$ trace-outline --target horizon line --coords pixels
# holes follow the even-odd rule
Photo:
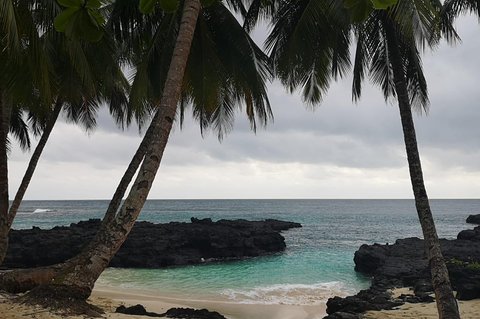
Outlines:
[[[148,198],[147,201],[151,200],[158,201],[171,201],[175,200],[179,201],[183,201],[208,200],[415,200],[413,197],[411,198]],[[86,199],[26,199],[22,201],[109,201],[112,199],[98,198],[88,198]],[[432,198],[429,198],[429,200],[480,200],[480,198],[462,197],[436,197]]]

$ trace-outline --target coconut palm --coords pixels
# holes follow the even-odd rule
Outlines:
[[[144,96],[158,96],[160,102],[155,109],[155,114],[143,142],[148,139],[145,152],[139,156],[143,161],[129,193],[121,207],[105,220],[95,238],[81,254],[74,258],[74,262],[67,262],[49,284],[39,287],[31,292],[30,296],[45,296],[45,293],[84,300],[89,296],[95,282],[126,238],[139,214],[145,201],[158,169],[174,120],[180,118],[185,106],[190,105],[202,128],[214,127],[221,136],[230,129],[235,109],[239,105],[243,104],[254,129],[258,118],[263,125],[271,115],[265,88],[265,82],[269,75],[267,58],[248,36],[230,11],[221,3],[216,3],[204,8],[198,0],[185,0],[183,4],[183,12],[163,13],[155,12],[157,24],[151,31],[152,38],[146,45],[140,44],[144,54],[138,59],[136,76],[132,90],[133,100],[142,95],[134,92],[144,89]],[[140,22],[136,21],[132,26],[149,28],[148,20]],[[118,1],[122,6],[127,2]],[[115,15],[115,7],[111,12]]]
[[[374,83],[380,86],[386,99],[393,97],[397,99],[399,107],[413,192],[417,211],[426,245],[426,249],[440,318],[459,318],[458,307],[451,286],[446,265],[441,250],[424,182],[423,175],[412,113],[412,108],[426,109],[428,105],[427,84],[423,74],[420,53],[421,47],[427,45],[431,47],[438,43],[440,32],[438,21],[438,14],[441,8],[439,3],[419,1],[403,1],[386,11],[378,11],[372,12],[366,21],[358,25],[356,30],[357,44],[354,73],[353,94],[355,99],[359,98],[361,93],[361,82],[367,72]]]
[[[442,255],[424,184],[411,110],[412,106],[426,107],[428,103],[427,88],[421,65],[419,46],[435,45],[439,38],[438,15],[440,4],[436,2],[410,0],[402,1],[386,10],[365,10],[366,15],[355,13],[353,17],[355,21],[361,21],[354,27],[357,41],[354,69],[353,94],[355,100],[360,97],[363,78],[368,73],[374,83],[380,85],[386,98],[394,97],[398,100],[411,178],[417,210],[426,243],[427,252],[432,274],[432,280],[437,299],[437,305],[441,318],[459,318],[458,310]],[[328,88],[331,76],[342,75],[350,66],[348,49],[349,37],[349,23],[345,23],[345,17],[351,16],[351,12],[346,11],[343,1],[305,1],[286,2],[279,10],[274,19],[275,25],[272,33],[267,41],[268,46],[272,51],[276,74],[291,91],[302,86],[305,101],[315,104],[321,101],[322,93]],[[353,1],[346,4],[356,6]]]
[[[50,80],[44,53],[38,49],[39,35],[34,27],[29,7],[25,3],[7,0],[0,3],[0,34],[2,49],[0,56],[0,137],[0,209],[0,261],[3,260],[8,244],[6,235],[8,231],[8,213],[9,205],[8,182],[8,146],[9,142],[8,135],[10,131],[15,134],[19,132],[25,132],[25,126],[21,117],[21,108],[13,105],[14,87],[10,76],[15,74],[19,76],[24,74],[15,71],[15,67],[20,67],[28,64],[33,65],[38,65],[36,72],[28,72],[32,81],[36,83],[37,88],[48,101],[50,93],[48,85]],[[28,146],[28,134],[24,134],[26,141]],[[27,50],[30,54],[26,54]]]
[[[32,0],[29,5],[36,8],[35,12],[27,13],[29,7],[26,0],[17,10],[17,16],[28,20],[43,34],[30,43],[31,35],[24,36],[27,47],[21,50],[7,51],[2,68],[2,79],[4,84],[3,94],[10,97],[7,107],[11,109],[9,130],[18,137],[26,137],[24,144],[29,144],[27,126],[22,120],[22,114],[28,113],[33,133],[41,136],[29,163],[19,188],[11,205],[8,210],[8,197],[4,196],[6,211],[2,209],[2,216],[0,224],[0,265],[3,260],[8,243],[8,233],[46,143],[62,109],[68,120],[77,123],[81,123],[87,130],[95,126],[95,114],[100,105],[105,102],[109,104],[111,113],[120,125],[130,121],[126,110],[128,83],[121,70],[114,42],[105,36],[99,42],[93,43],[69,39],[54,30],[51,21],[62,9],[55,1],[40,3]],[[41,94],[45,91],[38,90],[38,83],[35,79],[37,73],[42,73],[36,64],[29,63],[37,53],[28,47],[31,43],[47,54],[41,56],[46,58],[47,73],[55,75],[47,77],[49,90],[47,95],[53,97],[53,101]]]

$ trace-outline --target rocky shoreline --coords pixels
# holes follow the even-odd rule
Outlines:
[[[137,222],[126,241],[110,263],[109,267],[144,268],[160,268],[164,267],[203,263],[218,260],[240,259],[270,254],[283,251],[286,247],[284,237],[279,233],[286,229],[302,227],[297,223],[269,219],[262,221],[232,220],[221,220],[214,222],[210,219],[200,219],[192,218],[191,223],[175,222],[163,224],[156,224],[148,222]],[[94,236],[101,223],[97,218],[63,227],[57,227],[47,230],[36,227],[24,230],[11,230],[9,238],[10,242],[8,252],[2,267],[7,269],[18,268],[30,268],[50,265],[62,262],[78,254],[81,250]]]
[[[423,240],[416,238],[398,239],[393,245],[382,245],[378,244],[368,245],[362,245],[354,256],[355,270],[372,277],[371,288],[361,291],[356,295],[343,298],[339,297],[330,298],[327,303],[327,319],[350,319],[361,318],[362,313],[371,310],[389,310],[407,303],[433,302],[433,289],[430,282],[430,274],[426,257]],[[455,240],[441,239],[441,246],[447,265],[453,288],[457,293],[457,299],[462,300],[480,299],[480,225],[473,229],[461,231]],[[413,287],[413,294],[403,294],[396,298],[392,297],[389,290],[396,287]],[[467,223],[480,224],[480,215],[472,215],[467,218]]]

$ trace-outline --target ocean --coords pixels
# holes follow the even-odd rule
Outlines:
[[[421,237],[421,229],[417,218],[413,200],[266,200],[148,200],[139,219],[153,222],[190,221],[190,217],[220,219],[239,219],[259,220],[270,218],[299,222],[304,227],[283,232],[287,246],[284,252],[273,255],[242,260],[162,269],[107,269],[97,282],[100,287],[139,290],[154,294],[200,300],[222,300],[246,303],[307,305],[321,304],[334,295],[347,295],[369,286],[369,278],[356,273],[354,269],[353,255],[360,245],[376,243],[393,243],[396,239],[415,236]],[[83,201],[24,201],[13,225],[15,229],[36,227],[49,228],[92,218],[102,218],[108,204],[106,200],[87,200]],[[480,213],[480,199],[447,200],[437,199],[431,202],[439,236],[443,238],[455,238],[459,231],[470,227],[465,222],[467,215]]]

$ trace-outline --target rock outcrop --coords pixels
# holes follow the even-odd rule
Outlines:
[[[140,316],[155,317],[179,318],[188,319],[226,319],[224,316],[217,312],[204,309],[180,308],[171,308],[166,313],[160,314],[153,312],[148,312],[143,305],[139,304],[130,307],[126,307],[122,305],[118,307],[115,312],[130,315]]]
[[[478,241],[480,242],[480,226],[478,226],[473,229],[465,230],[462,231],[458,234],[457,239],[465,240]]]
[[[279,231],[302,226],[296,223],[273,220],[258,221],[236,220],[221,220],[214,222],[209,219],[197,219],[193,218],[191,223],[172,222],[165,224],[155,224],[148,222],[137,222],[133,228],[127,240],[110,263],[110,267],[157,268],[179,265],[196,264],[214,260],[237,259],[252,257],[283,251],[286,247],[284,238]],[[2,267],[7,268],[26,268],[50,265],[64,261],[80,252],[83,247],[92,239],[100,225],[100,220],[89,220],[73,224],[67,227],[55,227],[49,230],[43,230],[37,227],[26,230],[11,230],[10,235],[10,242],[8,252]]]
[[[423,302],[431,302],[435,300],[429,295],[434,292],[430,282],[430,274],[423,240],[418,238],[398,239],[394,244],[388,245],[375,244],[371,245],[363,245],[355,253],[354,259],[356,271],[372,276],[372,284],[369,289],[360,291],[357,295],[344,298],[336,297],[330,299],[327,303],[327,318],[349,318],[369,310],[391,309],[406,302],[412,303]],[[440,239],[442,252],[446,261],[452,285],[457,292],[456,299],[465,300],[480,298],[480,226],[472,230],[465,230],[459,233],[456,240]],[[396,299],[389,297],[388,288],[407,286],[414,287],[414,295],[403,295]],[[478,219],[470,217],[466,220],[472,222]]]
[[[393,245],[362,245],[359,250],[355,253],[354,261],[356,265],[355,269],[360,272],[375,276],[381,276],[387,278],[401,279],[406,286],[414,286],[418,280],[431,278],[425,251],[424,241],[418,238],[398,239]],[[467,280],[464,276],[468,275],[471,279],[478,278],[479,290],[480,293],[480,270],[477,276],[469,270],[475,266],[468,266],[480,262],[480,241],[466,240],[462,239],[452,240],[441,239],[440,241],[443,254],[448,266],[450,277],[455,288],[458,283]]]
[[[480,214],[475,214],[477,215],[469,215],[467,218],[466,222],[472,224],[480,225]]]

